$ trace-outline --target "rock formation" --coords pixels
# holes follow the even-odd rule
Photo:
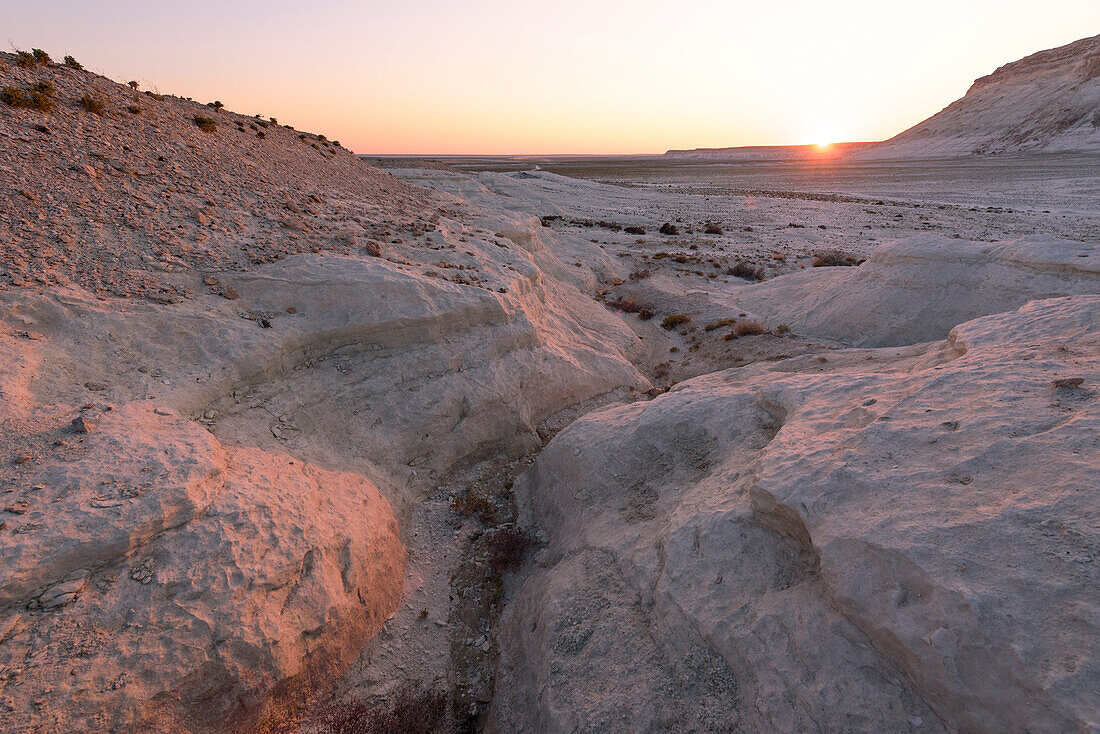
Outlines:
[[[683,383],[653,402],[603,410],[578,420],[543,451],[528,479],[534,520],[546,531],[550,547],[506,614],[502,635],[503,656],[494,710],[498,731],[1089,731],[1098,725],[1100,575],[1097,570],[1098,408],[1100,296],[1033,300],[1018,310],[961,324],[944,341],[897,349],[849,350],[720,372]]]
[[[1093,36],[1057,48],[1041,51],[1000,67],[992,73],[975,81],[965,96],[930,118],[886,141],[855,155],[862,159],[903,158],[935,158],[1006,153],[1075,151],[1100,153],[1100,36]]]

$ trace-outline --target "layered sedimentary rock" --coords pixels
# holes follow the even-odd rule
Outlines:
[[[1100,36],[1093,36],[1057,48],[1041,51],[1002,66],[990,74],[975,81],[966,95],[932,117],[880,144],[854,154],[859,159],[894,158],[935,158],[998,153],[1079,151],[1095,154],[1100,152]]]

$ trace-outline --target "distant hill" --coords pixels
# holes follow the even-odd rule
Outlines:
[[[667,159],[682,160],[743,162],[791,161],[810,159],[819,159],[824,156],[837,157],[858,151],[875,143],[838,143],[824,148],[814,145],[764,146],[751,146],[720,148],[703,148],[687,150],[668,150],[663,157]]]
[[[991,74],[977,79],[965,95],[934,116],[888,140],[858,154],[858,158],[933,158],[1020,152],[1093,151],[1100,154],[1100,34],[1060,47],[1039,52],[1000,67]]]

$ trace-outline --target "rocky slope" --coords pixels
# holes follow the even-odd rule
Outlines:
[[[51,83],[53,111],[0,107],[5,198],[0,256],[0,447],[4,513],[0,528],[0,727],[6,731],[208,731],[278,725],[327,688],[397,607],[404,582],[402,527],[416,503],[456,462],[479,453],[520,455],[541,444],[540,426],[569,405],[651,387],[630,360],[645,351],[641,341],[590,296],[597,280],[623,268],[589,243],[548,233],[533,216],[503,210],[488,192],[461,200],[402,183],[317,137],[170,97],[150,97],[77,69],[45,64],[21,67],[5,56],[4,86]],[[100,115],[76,103],[86,93],[104,102]],[[195,126],[195,115],[217,120],[212,133]]]
[[[862,159],[905,158],[931,158],[1023,152],[1087,151],[1100,154],[1100,36],[1092,36],[1064,46],[1039,52],[1000,67],[991,74],[976,80],[966,95],[932,117],[870,149],[857,152],[854,157]]]

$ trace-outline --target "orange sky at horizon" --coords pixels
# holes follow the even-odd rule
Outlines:
[[[168,3],[125,0],[85,3],[40,0],[33,4],[0,0],[9,43],[18,48],[42,47],[56,58],[71,53],[88,68],[119,81],[138,80],[143,87],[206,101],[218,99],[235,112],[273,116],[300,129],[323,133],[359,153],[457,154],[660,153],[672,148],[815,143],[886,139],[938,111],[965,92],[974,79],[1027,54],[1100,32],[1100,3],[1053,0],[1037,15],[1032,4],[1012,0],[963,3],[929,0],[918,7],[872,2],[793,2],[765,4],[703,0],[622,2],[563,0],[554,4],[498,0],[410,0],[401,4],[339,0],[307,7],[287,0]]]

